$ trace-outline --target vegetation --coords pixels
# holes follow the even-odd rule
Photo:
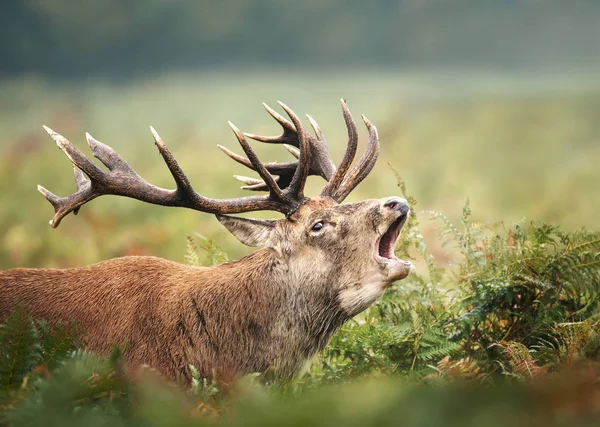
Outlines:
[[[252,376],[243,380],[233,389],[219,389],[219,385],[198,377],[186,392],[161,384],[149,371],[133,384],[124,374],[118,347],[107,361],[86,352],[76,326],[60,327],[51,332],[43,323],[35,323],[18,307],[0,328],[0,385],[4,422],[13,425],[198,425],[217,423],[236,425],[378,425],[402,421],[407,425],[502,425],[509,421],[528,426],[527,420],[548,423],[539,425],[591,425],[600,418],[599,383],[600,353],[600,234],[586,231],[565,232],[552,225],[522,221],[512,227],[502,223],[487,226],[473,222],[468,202],[463,208],[458,226],[436,211],[413,214],[397,248],[398,256],[412,258],[423,267],[391,288],[380,301],[357,318],[347,323],[302,377],[290,383],[258,385]],[[440,225],[440,234],[453,261],[445,269],[436,266],[419,229],[420,216],[432,216]],[[209,264],[227,259],[224,253],[206,238],[188,238],[188,263]],[[204,263],[197,249],[196,240],[207,255]]]

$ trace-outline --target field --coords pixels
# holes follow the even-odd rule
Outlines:
[[[0,408],[18,408],[9,417],[15,425],[32,425],[43,419],[45,401],[76,408],[73,419],[57,413],[55,422],[137,422],[146,425],[193,423],[174,414],[190,413],[234,424],[245,418],[248,425],[355,425],[389,425],[411,410],[407,425],[491,425],[534,419],[541,425],[583,425],[599,414],[597,361],[600,353],[598,271],[600,215],[600,80],[594,73],[576,72],[548,75],[449,71],[424,74],[389,70],[358,70],[343,74],[252,70],[246,73],[169,74],[132,82],[110,83],[94,80],[64,83],[29,77],[0,82],[0,268],[76,266],[127,254],[152,254],[183,262],[195,259],[185,237],[201,234],[220,246],[231,259],[249,253],[208,214],[150,206],[132,200],[104,197],[85,206],[77,217],[68,216],[56,231],[47,225],[53,209],[36,191],[37,183],[62,196],[75,191],[70,164],[41,128],[44,123],[86,151],[85,131],[119,151],[142,176],[160,186],[171,187],[170,175],[155,149],[148,126],[155,126],[200,194],[225,198],[242,194],[231,175],[247,173],[214,146],[218,143],[242,152],[226,123],[229,119],[244,131],[273,135],[280,130],[259,103],[284,101],[299,113],[310,113],[322,126],[334,159],[341,158],[346,138],[338,100],[344,96],[357,119],[362,112],[378,127],[383,151],[373,173],[349,196],[348,201],[402,194],[402,180],[417,212],[396,251],[401,255],[414,257],[419,267],[409,279],[396,285],[377,306],[344,327],[303,378],[292,384],[240,384],[239,400],[225,396],[201,380],[183,398],[171,389],[128,385],[118,375],[118,355],[110,362],[99,362],[82,353],[69,354],[63,368],[52,375],[24,369],[25,385],[1,384],[12,391],[0,397]],[[259,147],[262,160],[285,160],[288,154],[280,147]],[[454,379],[477,384],[476,390],[459,385],[436,388],[422,387],[422,383],[453,383]],[[132,399],[143,403],[134,417],[127,411]],[[315,194],[323,183],[311,178],[307,194]],[[491,383],[508,384],[514,388],[489,389]],[[470,402],[482,411],[460,418],[470,412]],[[364,147],[367,132],[359,126]],[[211,248],[207,257],[218,255],[219,250]],[[206,254],[198,249],[201,263]]]

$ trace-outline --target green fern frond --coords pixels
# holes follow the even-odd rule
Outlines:
[[[194,233],[196,237],[200,239],[200,248],[206,252],[206,256],[205,260],[204,265],[209,266],[215,265],[227,262],[229,261],[227,254],[217,245],[211,240],[197,233]]]
[[[42,350],[38,338],[38,332],[32,319],[26,311],[21,307],[16,307],[4,323],[0,324],[0,388],[7,389],[19,387],[27,374],[42,361]]]
[[[186,236],[186,254],[184,258],[187,264],[194,266],[199,266],[200,264],[196,246],[194,241],[191,236]]]
[[[426,362],[437,361],[445,357],[454,355],[458,351],[461,349],[461,344],[449,341],[445,338],[435,342],[435,344],[431,343],[421,342],[419,350],[417,354],[417,358],[419,361]]]
[[[464,236],[462,232],[453,224],[447,216],[442,213],[430,210],[427,210],[422,212],[429,214],[431,219],[442,225],[443,228],[440,232],[440,236],[443,237],[451,236],[456,242],[461,242],[464,240]]]
[[[48,369],[51,371],[58,367],[63,362],[68,359],[73,351],[84,346],[83,333],[83,328],[74,321],[66,324],[60,323],[51,328],[44,321],[38,321],[37,324],[41,338],[42,356],[42,362],[46,364]]]

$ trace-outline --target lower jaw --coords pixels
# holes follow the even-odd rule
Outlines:
[[[401,260],[395,259],[397,260],[390,259],[383,262],[384,266],[387,271],[388,275],[388,280],[391,282],[403,279],[408,276],[413,267],[412,263],[408,261]]]

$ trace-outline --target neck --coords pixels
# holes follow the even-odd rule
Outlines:
[[[335,289],[335,278],[327,271],[319,271],[294,264],[294,260],[284,259],[271,249],[262,249],[240,260],[220,265],[212,269],[217,280],[212,282],[208,291],[214,297],[217,285],[220,292],[211,310],[210,318],[221,318],[229,324],[237,324],[231,331],[233,336],[225,339],[238,340],[238,348],[245,348],[248,353],[241,355],[237,363],[244,363],[247,372],[266,372],[268,376],[291,377],[299,372],[310,357],[325,347],[332,335],[347,318],[340,307]],[[228,329],[220,324],[215,331]]]

